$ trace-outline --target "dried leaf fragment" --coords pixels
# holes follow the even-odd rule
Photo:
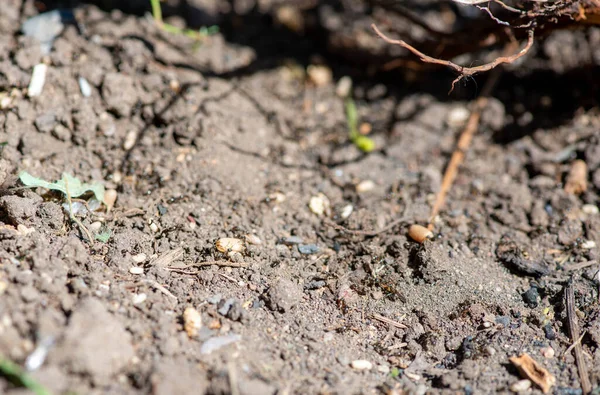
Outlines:
[[[215,245],[218,251],[225,253],[234,252],[239,253],[243,252],[245,248],[242,240],[235,238],[222,238],[217,241]]]
[[[556,381],[555,377],[550,372],[540,365],[527,354],[523,354],[518,357],[513,357],[509,358],[510,362],[519,370],[521,376],[530,380],[542,389],[543,393],[548,393]]]
[[[191,307],[187,307],[184,311],[183,316],[184,329],[190,339],[191,338],[196,337],[198,333],[202,326],[202,319],[200,314],[195,308]]]
[[[568,175],[566,181],[564,189],[566,193],[577,195],[583,193],[587,190],[587,173],[588,171],[586,162],[582,160],[575,160],[572,164]]]

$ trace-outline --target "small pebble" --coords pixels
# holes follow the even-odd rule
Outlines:
[[[309,78],[314,85],[318,87],[324,86],[330,84],[332,80],[332,72],[330,68],[326,66],[322,65],[309,65],[307,69],[307,74]]]
[[[92,93],[92,89],[89,83],[85,78],[79,76],[78,81],[80,89],[81,92],[84,97],[90,97]]]
[[[329,200],[324,194],[320,193],[316,196],[314,196],[310,199],[309,206],[310,210],[316,215],[321,216],[329,212],[330,204]]]
[[[553,328],[551,323],[547,323],[543,328],[544,334],[545,332],[545,337],[549,340],[555,340],[556,338],[556,334]]]
[[[532,384],[532,382],[531,381],[527,379],[523,379],[511,384],[510,389],[510,391],[517,393],[524,392],[530,389]]]
[[[317,245],[313,244],[299,244],[298,247],[298,251],[302,254],[308,255],[317,253],[321,250],[320,249]]]
[[[149,225],[151,230],[155,233],[157,233],[159,230],[159,228],[157,224],[153,222]]]
[[[352,214],[353,210],[353,205],[351,204],[349,204],[342,207],[339,212],[339,216],[343,219],[346,219]]]
[[[426,239],[429,239],[433,237],[433,233],[430,230],[423,226],[416,224],[414,224],[409,227],[408,234],[411,239],[419,243],[423,243]]]
[[[568,175],[566,179],[564,189],[566,193],[572,194],[579,195],[587,190],[587,176],[588,170],[586,161],[581,160],[575,160],[572,164]]]
[[[371,370],[373,366],[371,362],[366,360],[353,360],[350,365],[353,369],[361,371],[367,370]]]
[[[102,226],[102,223],[99,221],[93,221],[88,228],[90,231],[95,232],[99,231]]]
[[[457,128],[461,127],[465,125],[470,115],[470,113],[468,109],[464,107],[456,107],[449,111],[446,121],[449,126],[453,128]]]
[[[553,348],[549,346],[548,347],[544,347],[540,349],[540,354],[545,358],[550,359],[554,357],[555,356],[555,352]]]
[[[136,263],[138,264],[142,263],[147,260],[147,255],[143,253],[142,253],[132,256],[132,260]]]
[[[183,313],[183,317],[184,329],[190,339],[198,335],[198,333],[202,326],[202,321],[201,314],[193,307],[187,307]]]
[[[486,346],[484,349],[485,353],[489,356],[491,356],[495,355],[496,351],[496,349],[494,347],[490,346]]]
[[[584,249],[592,249],[596,248],[596,242],[592,240],[586,240],[581,244],[581,248]]]
[[[169,88],[175,93],[179,93],[181,89],[181,85],[179,81],[175,79],[171,79],[169,82]]]
[[[139,293],[141,294],[134,294],[132,298],[132,302],[135,306],[136,305],[140,304],[146,301],[147,297],[148,296],[144,293]]]
[[[351,92],[352,86],[352,79],[348,76],[343,76],[338,82],[336,88],[336,95],[341,98],[345,98],[349,97]]]
[[[130,273],[136,275],[140,275],[144,273],[144,269],[141,267],[131,267],[129,270]]]
[[[534,308],[538,306],[540,299],[539,293],[537,287],[533,286],[531,288],[522,295],[524,301],[530,308]]]
[[[34,66],[34,67],[31,79],[28,88],[27,92],[29,97],[33,97],[40,96],[43,90],[45,84],[47,69],[48,71],[48,65],[41,63]]]
[[[123,149],[128,151],[128,150],[132,149],[135,144],[137,140],[137,131],[133,129],[127,132],[123,145]]]
[[[375,183],[371,180],[364,180],[362,181],[356,185],[356,192],[359,193],[365,193],[371,191],[376,187]]]
[[[248,244],[255,245],[260,245],[262,244],[262,240],[257,236],[252,234],[247,234],[245,237],[245,239]]]
[[[581,209],[583,213],[589,216],[595,215],[599,213],[600,210],[599,210],[598,206],[591,204],[584,204]]]

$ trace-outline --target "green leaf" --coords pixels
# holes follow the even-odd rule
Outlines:
[[[33,176],[23,170],[18,177],[25,186],[34,188],[39,187],[62,192],[62,193],[71,197],[79,197],[91,191],[99,201],[104,202],[104,186],[96,183],[91,184],[83,183],[78,179],[64,172],[61,179],[52,183]]]
[[[103,243],[107,243],[110,238],[111,234],[111,230],[109,229],[105,229],[95,235],[95,239]]]
[[[16,384],[29,389],[36,395],[51,395],[51,393],[44,387],[27,374],[17,365],[10,361],[6,359],[0,358],[0,375],[6,378]]]

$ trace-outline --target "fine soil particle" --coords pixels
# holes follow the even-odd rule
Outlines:
[[[592,384],[600,383],[600,343],[597,280],[600,238],[600,153],[598,87],[589,77],[600,68],[600,29],[554,32],[519,64],[506,69],[431,237],[418,244],[408,237],[409,224],[425,224],[462,124],[456,111],[464,113],[479,88],[470,81],[447,94],[453,76],[443,71],[376,74],[377,62],[402,54],[375,37],[368,26],[374,18],[391,17],[409,37],[423,41],[423,32],[379,6],[367,6],[361,1],[322,1],[282,2],[195,0],[164,3],[166,21],[177,26],[220,21],[221,31],[200,43],[184,35],[165,32],[143,14],[149,2],[100,2],[104,9],[85,3],[76,8],[77,24],[66,24],[48,56],[40,56],[40,45],[18,32],[23,20],[38,14],[33,2],[3,1],[0,22],[0,142],[0,240],[0,356],[24,367],[33,355],[46,355],[31,376],[55,394],[320,393],[506,393],[520,378],[508,358],[527,353],[556,378],[556,393],[578,393],[580,386],[566,323],[563,288],[572,279],[584,353]],[[20,170],[52,182],[66,172],[87,183],[99,183],[116,192],[116,203],[108,213],[103,207],[91,213],[76,198],[78,225],[68,214],[65,196],[40,188],[26,189],[17,181]],[[377,148],[366,155],[349,141],[344,100],[336,94],[336,82],[349,75],[357,113]],[[575,160],[586,160],[588,188],[576,196],[565,191],[564,183]],[[429,23],[452,28],[455,12],[421,0],[417,5]],[[49,64],[44,91],[31,99],[25,93],[33,67],[41,60]],[[187,307],[197,310],[200,324],[192,338],[186,333],[182,317]],[[317,84],[306,75],[309,66],[325,67],[328,78]],[[0,394],[24,393],[12,380],[0,378]],[[244,245],[234,252],[214,247],[221,239],[236,239]],[[303,18],[302,29],[287,24],[285,14]],[[91,95],[81,94],[78,77],[89,82]],[[399,218],[405,220],[384,232],[377,232]],[[315,214],[314,197],[324,208]],[[83,227],[96,239],[89,243]]]

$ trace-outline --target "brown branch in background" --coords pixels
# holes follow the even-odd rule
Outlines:
[[[518,52],[509,56],[502,56],[497,58],[491,62],[479,66],[471,67],[467,67],[458,65],[448,60],[438,59],[427,55],[421,52],[409,44],[402,40],[396,40],[388,37],[378,29],[376,25],[372,24],[371,26],[378,36],[379,36],[385,41],[391,44],[400,46],[408,50],[420,58],[423,62],[428,63],[442,65],[452,69],[460,75],[452,82],[452,88],[450,92],[454,89],[455,84],[465,77],[474,75],[478,73],[489,71],[497,67],[502,64],[508,64],[512,63],[526,54],[530,49],[534,42],[534,30],[528,30],[528,40],[526,46]]]
[[[571,280],[565,290],[565,295],[567,315],[569,329],[571,340],[574,345],[574,352],[576,364],[577,366],[583,394],[589,394],[592,390],[592,386],[590,382],[587,367],[583,355],[583,353],[580,341],[580,332],[575,307],[574,288]]]

